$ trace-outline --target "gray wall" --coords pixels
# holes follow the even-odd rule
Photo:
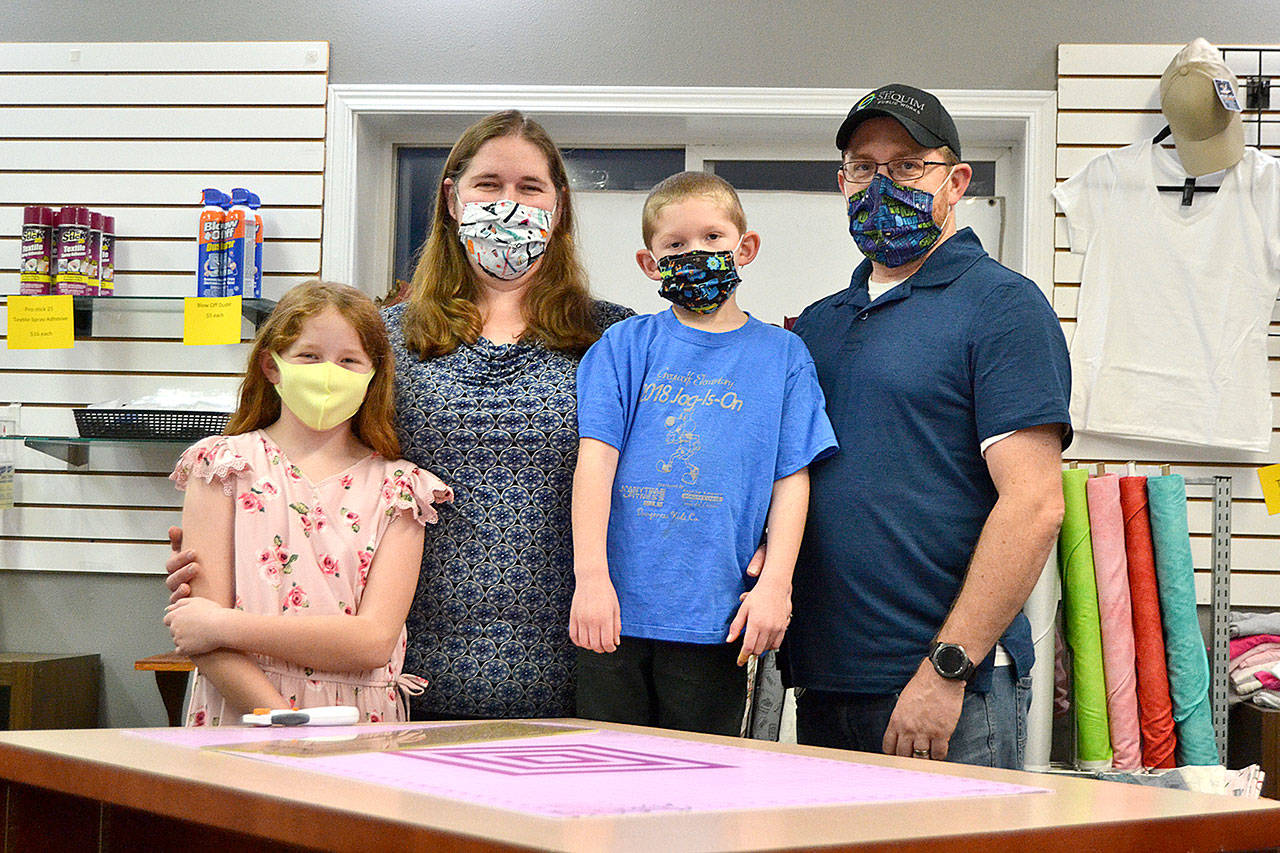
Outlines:
[[[0,571],[0,651],[70,654],[99,654],[102,658],[101,725],[118,727],[166,725],[166,716],[152,672],[133,671],[134,660],[173,649],[161,617],[169,595],[159,575],[102,575],[78,573]]]
[[[328,40],[331,44],[331,83],[601,84],[610,85],[837,87],[898,80],[928,87],[1048,90],[1055,87],[1056,45],[1061,42],[1185,43],[1197,35],[1216,43],[1245,43],[1280,32],[1280,0],[1171,0],[1158,4],[1104,0],[1087,3],[1062,0],[963,0],[937,5],[821,2],[634,0],[566,3],[561,0],[520,0],[516,2],[379,0],[375,2],[226,0],[213,4],[176,0],[3,0],[0,4],[0,41],[201,41]],[[99,652],[104,656],[104,725],[162,725],[165,717],[151,675],[131,670],[133,659],[165,650],[168,636],[158,619],[166,597],[159,577],[5,572],[0,566],[0,648],[16,651]]]
[[[1199,35],[1215,43],[1250,43],[1280,32],[1280,0],[1169,0],[1159,3],[1124,0],[953,0],[949,3],[783,2],[776,0],[649,0],[506,0],[363,0],[222,0],[214,4],[177,0],[6,0],[0,4],[0,41],[155,41],[326,40],[331,42],[331,83],[603,84],[614,85],[838,87],[896,80],[929,87],[980,89],[1053,89],[1057,46],[1061,42],[1184,43]]]

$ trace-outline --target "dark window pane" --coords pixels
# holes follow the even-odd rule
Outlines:
[[[996,188],[995,161],[972,161],[968,163],[973,167],[973,176],[965,195],[971,197],[988,197],[997,195]]]
[[[706,162],[708,170],[723,178],[739,190],[777,190],[827,192],[837,192],[837,174],[840,164],[838,160],[719,160]]]
[[[395,228],[395,279],[407,281],[411,278],[416,254],[425,239],[436,201],[435,196],[449,148],[432,148],[402,147],[397,150],[397,194]]]
[[[685,153],[683,149],[612,149],[572,148],[562,150],[569,175],[571,188],[575,190],[648,190],[665,178],[684,169]]]

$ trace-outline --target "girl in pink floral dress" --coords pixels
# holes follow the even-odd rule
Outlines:
[[[237,410],[224,435],[204,439],[183,453],[171,478],[185,491],[182,522],[187,544],[201,555],[201,571],[191,583],[192,595],[169,606],[165,617],[178,651],[196,659],[197,674],[187,716],[187,725],[235,723],[251,709],[342,705],[358,707],[365,722],[406,720],[405,695],[420,693],[426,682],[402,671],[406,643],[405,618],[415,591],[424,542],[423,524],[438,520],[433,503],[452,499],[451,490],[434,476],[401,459],[392,416],[393,360],[381,317],[368,297],[353,288],[313,281],[295,287],[281,300],[261,330],[252,348]]]

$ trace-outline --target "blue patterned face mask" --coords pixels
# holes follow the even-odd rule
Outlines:
[[[698,250],[671,255],[656,260],[660,276],[659,295],[676,305],[696,313],[709,314],[718,309],[735,290],[740,280],[734,261],[736,249],[717,252]]]
[[[878,172],[867,187],[853,194],[848,201],[850,232],[859,250],[870,260],[890,268],[902,266],[924,255],[936,243],[942,232],[942,228],[933,219],[934,194],[900,184]]]

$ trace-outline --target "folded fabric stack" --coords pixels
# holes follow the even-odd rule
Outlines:
[[[1229,699],[1231,703],[1250,701],[1262,707],[1280,709],[1280,612],[1248,614],[1233,611],[1230,615],[1229,632],[1231,636],[1229,674],[1231,689]]]

